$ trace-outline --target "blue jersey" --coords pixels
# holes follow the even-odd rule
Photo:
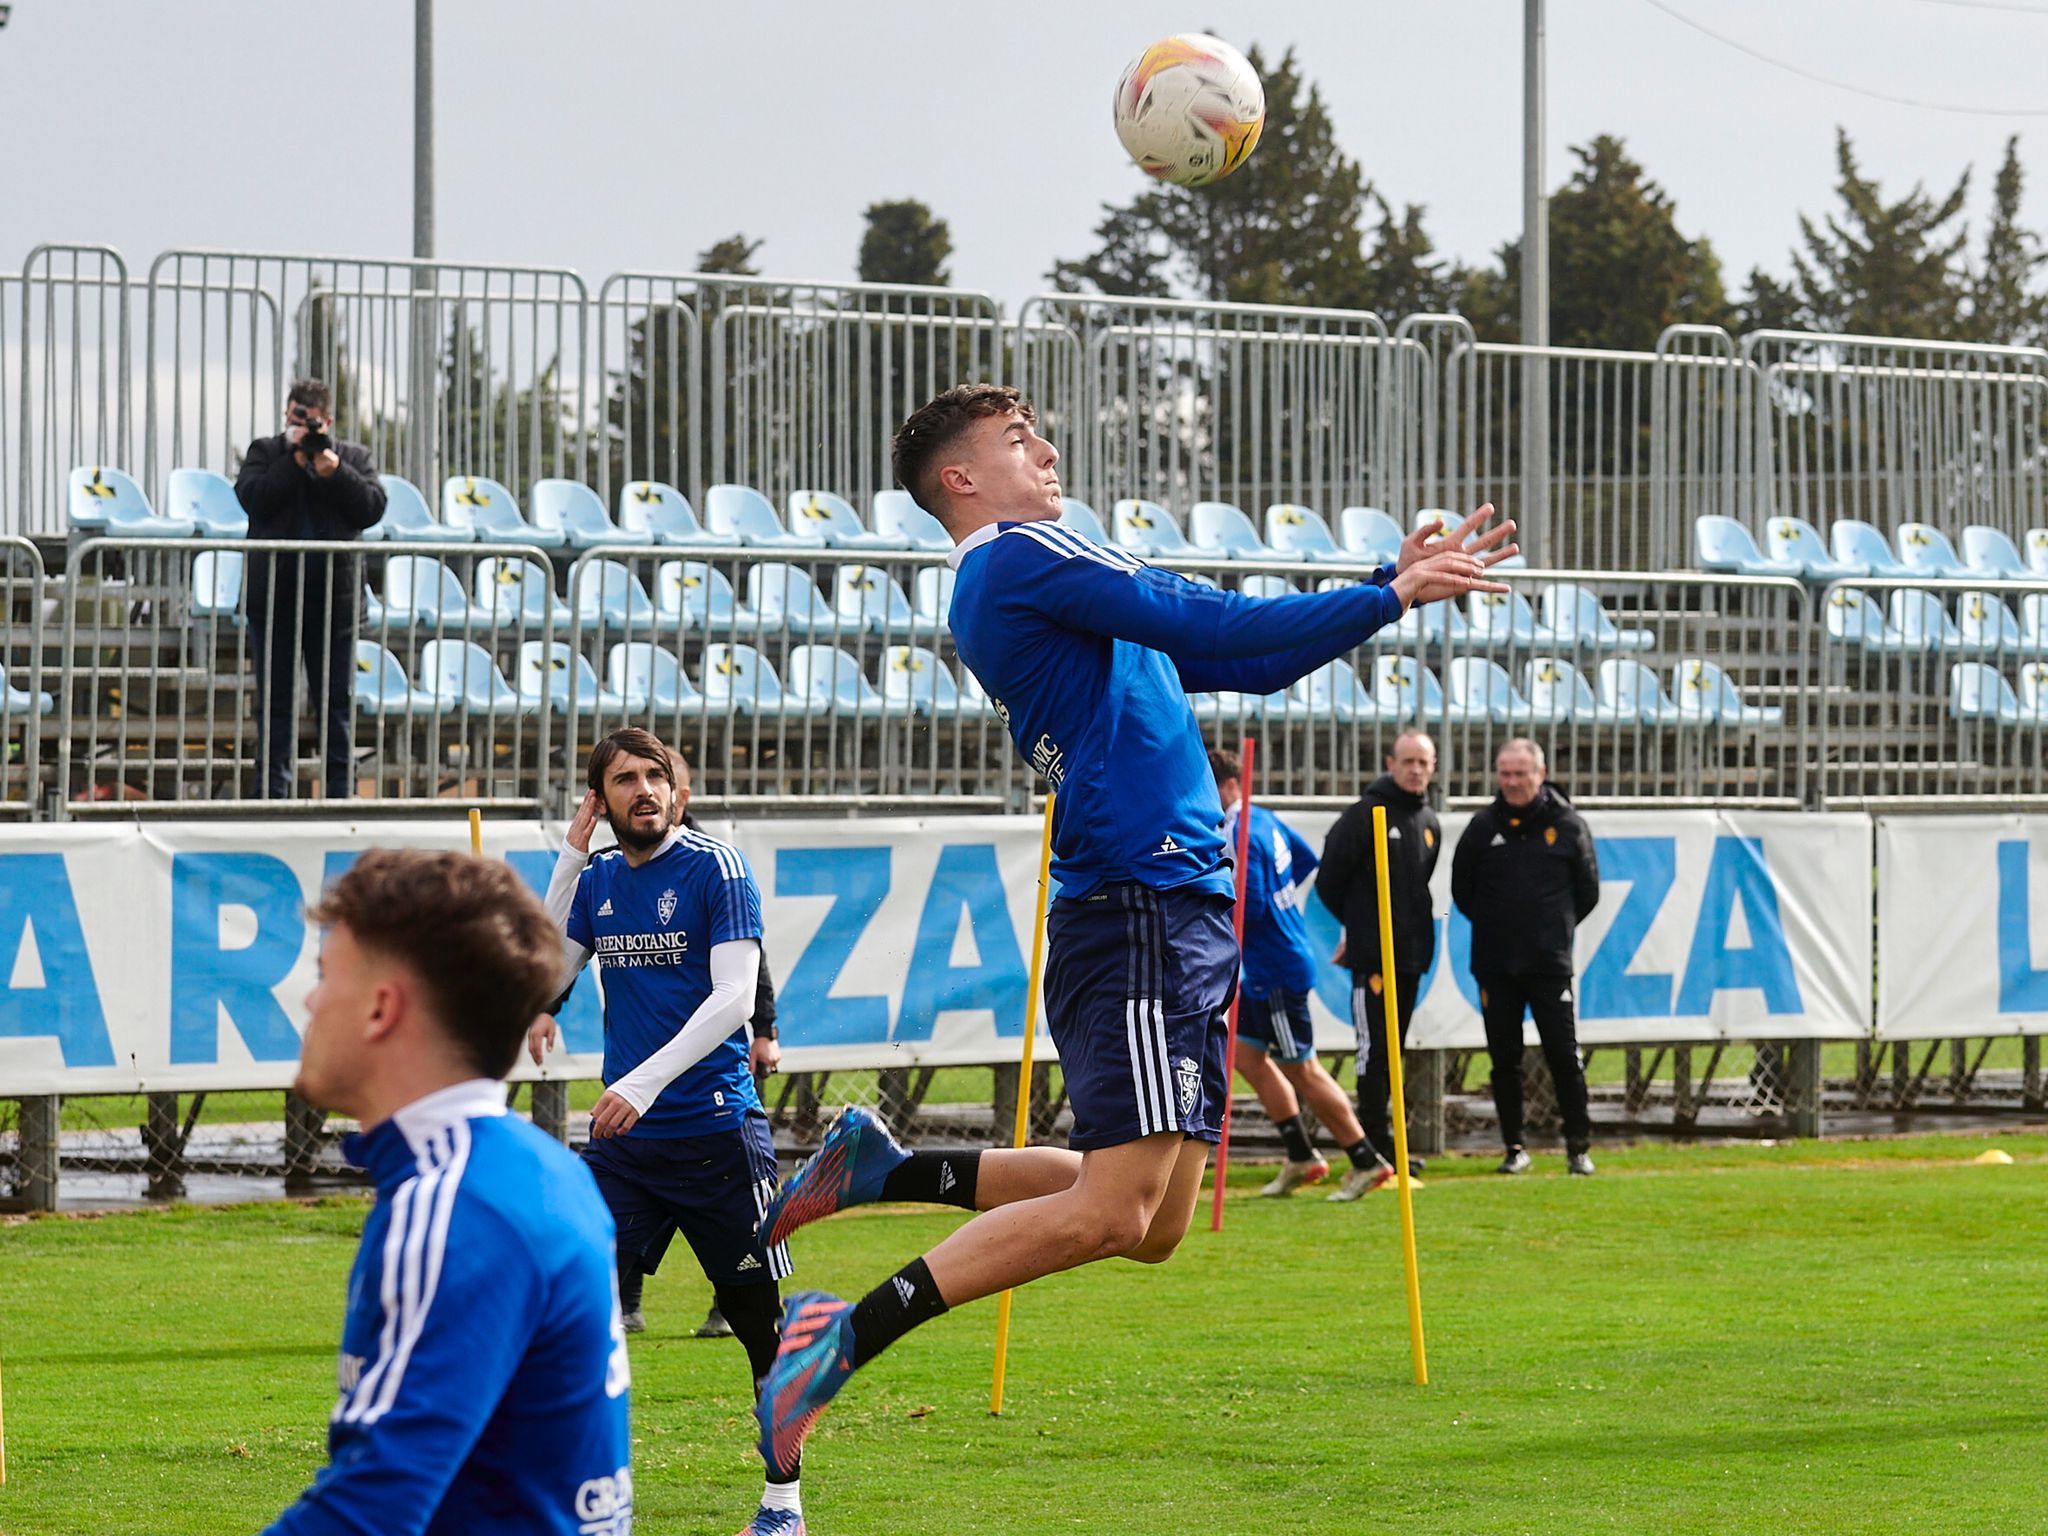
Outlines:
[[[623,1536],[632,1520],[627,1353],[615,1281],[612,1222],[591,1175],[567,1149],[505,1110],[503,1084],[482,1078],[429,1095],[345,1146],[349,1157],[369,1172],[377,1190],[351,1274],[326,1468],[270,1529],[271,1536],[410,1536],[490,1536],[535,1533]]]
[[[987,691],[1027,762],[1059,792],[1052,836],[1061,899],[1083,898],[1106,884],[1135,883],[1161,890],[1193,885],[1229,895],[1233,884],[1220,831],[1221,805],[1186,693],[1220,689],[1262,694],[1288,686],[1399,618],[1403,609],[1384,567],[1372,583],[1335,591],[1259,600],[1205,586],[1095,543],[1053,521],[989,524],[958,544],[950,559],[959,572],[949,617],[958,654]]]
[[[1243,943],[1244,988],[1248,997],[1267,998],[1277,992],[1304,993],[1314,987],[1316,960],[1310,944],[1298,889],[1318,865],[1318,855],[1293,828],[1261,806],[1253,805],[1250,816]],[[1236,847],[1238,810],[1235,806],[1222,829],[1231,849]]]
[[[591,952],[601,969],[605,1019],[604,1080],[608,1085],[638,1067],[680,1031],[711,992],[710,951],[717,943],[762,938],[759,892],[739,850],[702,834],[679,827],[656,854],[635,870],[616,847],[595,855],[580,877],[565,929],[569,941]],[[762,1109],[751,1073],[745,1022],[663,1090],[627,1134],[661,1139],[697,1136],[734,1128],[746,1111]]]

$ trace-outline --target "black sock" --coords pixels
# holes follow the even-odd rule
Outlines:
[[[873,1290],[853,1308],[851,1320],[856,1367],[865,1364],[909,1331],[949,1310],[923,1259],[919,1257]]]
[[[1275,1121],[1275,1125],[1282,1139],[1288,1159],[1297,1162],[1309,1162],[1314,1160],[1314,1151],[1308,1135],[1303,1115],[1298,1111],[1293,1116]]]
[[[728,1322],[747,1353],[756,1397],[778,1351],[781,1308],[778,1285],[772,1283],[714,1289],[714,1303]],[[800,1477],[800,1467],[791,1467],[787,1479],[775,1479],[771,1467],[768,1480],[772,1482],[795,1481]]]
[[[945,1204],[975,1210],[980,1150],[965,1151],[914,1152],[885,1178],[881,1194],[882,1200]]]
[[[622,1313],[631,1313],[641,1310],[644,1278],[638,1255],[622,1249],[617,1254],[618,1280]]]
[[[1353,1169],[1369,1167],[1382,1161],[1368,1138],[1361,1138],[1357,1143],[1344,1149]]]

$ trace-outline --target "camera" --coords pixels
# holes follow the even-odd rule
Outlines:
[[[309,462],[323,453],[334,448],[335,440],[329,432],[321,428],[309,426],[295,445],[298,452],[302,453]]]

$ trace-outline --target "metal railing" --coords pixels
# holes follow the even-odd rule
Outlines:
[[[41,244],[25,257],[19,282],[18,326],[13,337],[19,380],[15,403],[14,514],[0,519],[0,532],[36,532],[62,527],[69,471],[79,464],[125,464],[132,462],[130,305],[127,266],[119,253],[106,246]]]
[[[0,535],[0,814],[33,815],[38,810],[46,705],[55,706],[46,688],[43,668],[45,569],[39,550],[27,539]]]

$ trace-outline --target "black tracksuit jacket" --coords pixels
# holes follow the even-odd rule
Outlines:
[[[1419,974],[1429,969],[1434,954],[1435,924],[1429,888],[1442,837],[1438,819],[1424,797],[1402,790],[1389,775],[1382,775],[1367,788],[1362,798],[1339,816],[1327,835],[1316,880],[1316,897],[1342,924],[1345,935],[1345,965],[1355,973],[1376,974],[1382,969],[1376,866],[1372,838],[1372,812],[1376,805],[1386,806],[1389,835],[1389,873],[1393,910],[1393,934],[1397,973]]]
[[[1471,969],[1473,976],[1572,975],[1574,929],[1598,905],[1599,879],[1593,836],[1566,796],[1546,783],[1528,808],[1516,810],[1499,797],[1472,818],[1453,853],[1451,899],[1472,925]]]

